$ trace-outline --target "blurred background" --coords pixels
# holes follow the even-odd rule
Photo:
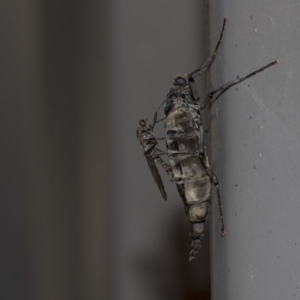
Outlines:
[[[163,201],[151,175],[135,134],[140,118],[151,118],[170,88],[175,75],[192,71],[204,61],[207,55],[206,42],[206,9],[204,1],[140,1],[136,0],[120,1],[3,0],[0,4],[1,60],[1,109],[1,157],[0,275],[0,299],[44,300],[93,299],[109,300],[144,299],[209,299],[209,238],[208,223],[203,247],[196,261],[188,263],[188,254],[190,247],[189,228],[180,198],[175,189],[163,174],[169,201]],[[202,98],[205,93],[204,78],[198,84]],[[163,124],[157,128],[157,136],[163,136]]]

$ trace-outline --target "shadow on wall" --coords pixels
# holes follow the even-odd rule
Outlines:
[[[188,229],[189,229],[187,220],[183,220],[182,216],[178,210],[178,217],[166,220],[166,225],[160,242],[169,254],[164,253],[150,252],[141,253],[139,257],[135,258],[132,262],[132,267],[134,270],[136,279],[139,285],[150,288],[148,292],[154,299],[177,300],[193,300],[197,299],[206,300],[210,299],[209,272],[210,274],[209,266],[210,262],[209,253],[209,223],[206,224],[205,237],[202,244],[202,248],[195,261],[188,262],[188,255],[190,250],[191,240]]]

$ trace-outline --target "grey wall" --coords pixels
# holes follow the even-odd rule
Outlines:
[[[211,74],[211,85],[212,89],[236,77],[244,75],[277,58],[280,60],[280,64],[269,69],[227,92],[212,110],[213,128],[212,140],[213,166],[219,177],[223,199],[228,234],[226,238],[219,238],[220,223],[216,205],[213,211],[212,242],[212,279],[213,299],[298,299],[300,295],[300,223],[299,219],[300,203],[299,199],[300,189],[299,183],[300,173],[300,137],[299,115],[300,111],[299,90],[299,48],[300,8],[299,1],[209,1],[210,45],[214,45],[218,37],[223,16],[227,15],[229,19],[224,41],[216,65]]]

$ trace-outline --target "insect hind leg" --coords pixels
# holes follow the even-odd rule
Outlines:
[[[216,174],[211,170],[209,166],[208,158],[205,154],[205,157],[200,157],[201,160],[208,176],[209,176],[211,181],[214,185],[216,189],[217,192],[218,202],[220,217],[222,225],[221,232],[221,236],[223,237],[226,235],[224,218],[223,211],[223,206],[222,204],[220,192],[218,180]]]

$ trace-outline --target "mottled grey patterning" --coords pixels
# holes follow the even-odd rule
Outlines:
[[[201,247],[201,240],[203,237],[204,227],[204,223],[209,214],[211,195],[211,183],[215,186],[217,192],[220,215],[222,226],[221,237],[226,235],[223,217],[223,213],[221,199],[217,177],[210,169],[204,141],[204,133],[201,115],[200,111],[207,106],[209,107],[225,92],[231,87],[264,70],[279,62],[276,60],[244,77],[229,82],[208,94],[201,106],[196,85],[194,79],[205,71],[209,70],[215,59],[218,50],[221,43],[227,19],[225,16],[220,37],[213,55],[206,60],[199,68],[192,72],[183,76],[179,75],[174,78],[173,86],[168,93],[164,103],[166,138],[166,143],[167,153],[156,148],[158,138],[154,136],[153,130],[156,123],[157,115],[156,111],[153,124],[147,126],[144,120],[141,121],[137,133],[139,139],[143,147],[151,171],[164,199],[166,199],[166,195],[161,178],[156,167],[156,163],[160,164],[169,176],[171,181],[175,181],[178,190],[184,204],[186,216],[190,224],[190,232],[192,239],[192,251],[191,249],[189,260],[193,260]],[[159,157],[166,154],[169,156],[169,165]]]
[[[170,165],[173,171],[173,177],[180,195],[184,203],[186,216],[190,223],[190,230],[193,241],[190,259],[194,258],[200,247],[200,241],[203,236],[204,227],[204,223],[208,216],[210,206],[211,194],[211,185],[209,176],[206,169],[208,168],[206,155],[204,154],[203,129],[199,108],[199,104],[193,99],[190,91],[188,85],[183,86],[175,85],[168,95],[165,107],[166,118],[165,122],[165,126],[167,138],[166,144]]]

